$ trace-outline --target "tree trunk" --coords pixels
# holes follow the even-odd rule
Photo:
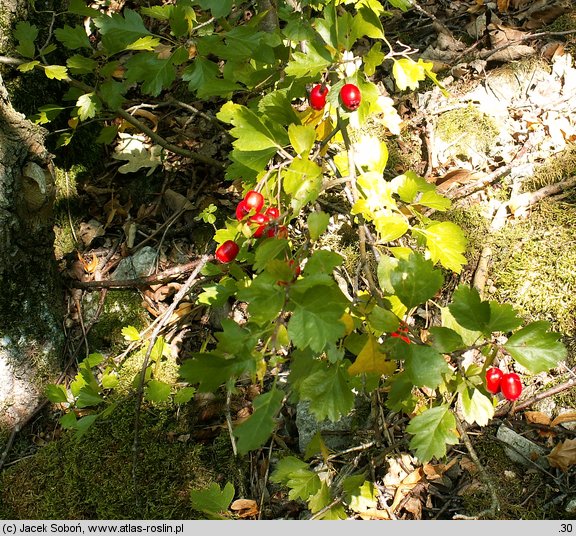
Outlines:
[[[58,273],[53,248],[53,208],[55,189],[50,155],[44,147],[45,131],[28,120],[11,106],[7,92],[0,76],[0,355],[0,427],[14,426],[25,421],[37,405],[44,383],[53,379],[59,365],[63,342],[61,292],[58,283]]]

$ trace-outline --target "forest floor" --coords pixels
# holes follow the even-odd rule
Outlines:
[[[378,71],[375,80],[394,100],[403,122],[401,135],[385,138],[390,148],[389,177],[411,169],[435,184],[454,204],[445,217],[464,227],[469,244],[466,269],[447,281],[443,293],[447,299],[459,283],[473,284],[485,297],[513,305],[527,321],[547,319],[569,349],[568,359],[551,372],[532,375],[517,367],[525,382],[524,394],[513,408],[502,399],[489,426],[467,430],[469,445],[454,445],[443,461],[421,465],[407,450],[404,418],[388,411],[377,396],[353,418],[322,430],[331,449],[324,470],[364,468],[379,492],[379,508],[354,516],[369,519],[470,519],[488,511],[491,519],[573,519],[576,512],[576,269],[576,9],[571,2],[518,0],[485,6],[483,2],[420,2],[420,7],[384,20],[388,41],[407,43],[423,58],[433,62],[446,93],[431,85],[417,92],[397,94],[390,72]],[[224,180],[218,172],[173,155],[161,160],[152,139],[126,129],[124,139],[90,166],[70,165],[65,154],[58,169],[56,252],[67,287],[70,379],[75,377],[74,363],[94,353],[106,356],[99,372],[105,373],[108,360],[121,364],[121,385],[116,389],[127,401],[115,414],[75,441],[60,426],[61,407],[47,406],[18,436],[4,463],[1,481],[0,519],[186,519],[202,517],[190,507],[189,492],[212,482],[234,484],[239,502],[224,515],[232,519],[305,519],[311,516],[305,503],[289,498],[286,490],[268,481],[270,465],[283,452],[303,454],[301,442],[309,425],[289,407],[271,446],[237,461],[232,453],[226,420],[238,421],[248,414],[258,386],[242,385],[231,401],[219,396],[197,396],[188,405],[147,407],[140,425],[144,441],[137,469],[143,490],[138,501],[125,484],[132,476],[133,397],[132,380],[141,364],[145,339],[129,341],[125,336],[128,325],[143,335],[164,320],[163,335],[176,359],[158,362],[158,378],[177,381],[177,357],[200,349],[210,341],[225,315],[245,316],[241,303],[217,311],[197,302],[193,292],[171,312],[172,301],[200,255],[213,252],[213,227],[198,216],[213,204],[220,218],[232,214],[241,194],[239,186]],[[135,107],[130,111],[170,141],[225,162],[230,140],[207,106],[179,100]],[[354,244],[335,229],[334,248],[345,255],[354,255]],[[435,319],[428,310],[416,312],[422,338]],[[376,415],[379,431],[365,426],[367,414]],[[483,465],[493,482],[485,483],[478,466]],[[494,510],[494,491],[500,506]]]

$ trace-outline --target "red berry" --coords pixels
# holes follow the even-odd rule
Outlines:
[[[345,84],[340,91],[340,97],[341,101],[345,108],[351,111],[355,111],[359,108],[361,100],[361,94],[359,89],[356,85],[352,84]]]
[[[390,337],[399,338],[408,344],[410,344],[411,341],[410,340],[407,336],[402,334],[398,332],[393,332]]]
[[[235,259],[239,251],[239,247],[237,243],[231,240],[227,240],[219,246],[216,250],[215,255],[218,260],[223,263],[229,263]]]
[[[246,204],[244,200],[239,202],[236,208],[236,217],[238,221],[242,221],[249,213],[250,209]]]
[[[244,202],[249,209],[253,209],[256,213],[260,212],[264,204],[264,197],[258,191],[251,190],[244,196]]]
[[[522,392],[522,383],[520,378],[518,374],[514,373],[503,374],[500,386],[502,393],[507,400],[513,401],[517,400],[520,396]]]
[[[265,212],[265,216],[266,215],[271,219],[275,219],[279,217],[280,216],[280,212],[278,208],[274,207],[268,207]]]
[[[311,107],[316,110],[321,110],[325,107],[326,101],[326,97],[328,93],[328,88],[322,84],[318,84],[312,88],[310,93],[309,100]]]
[[[504,373],[498,368],[491,367],[486,372],[486,387],[489,392],[493,394],[497,394],[500,390],[501,386],[501,381]]]
[[[250,222],[258,224],[258,228],[254,231],[253,236],[257,238],[261,237],[268,223],[270,218],[265,214],[258,213],[250,217]]]

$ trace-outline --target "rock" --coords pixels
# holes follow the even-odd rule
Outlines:
[[[147,245],[133,255],[121,260],[116,269],[111,276],[111,280],[126,280],[135,279],[139,277],[145,277],[149,275],[153,272],[158,254],[154,248],[148,246]]]
[[[565,508],[566,513],[571,514],[576,514],[576,499],[571,499],[567,504]]]
[[[545,456],[546,452],[543,448],[505,426],[501,425],[498,429],[496,437],[511,447],[505,447],[506,455],[514,462],[527,466],[532,465],[526,460],[528,459],[533,461],[542,467],[548,467],[548,462]]]

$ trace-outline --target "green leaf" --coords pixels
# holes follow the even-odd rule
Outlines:
[[[219,0],[216,2],[213,0],[197,0],[197,3],[201,6],[204,11],[210,9],[214,18],[219,18],[226,17],[230,14],[233,4],[233,0]]]
[[[467,241],[461,228],[457,225],[451,222],[437,222],[430,225],[424,230],[418,230],[426,237],[426,246],[434,263],[439,262],[447,269],[460,273],[462,268],[467,261],[463,254],[466,249]]]
[[[344,258],[339,254],[335,252],[327,250],[316,250],[308,260],[304,269],[304,274],[315,274],[313,273],[331,274],[335,268],[339,266],[344,262]]]
[[[90,386],[86,385],[80,389],[80,392],[76,401],[76,406],[79,408],[83,408],[97,405],[103,402],[103,398],[98,395]]]
[[[77,420],[75,427],[76,431],[74,435],[74,439],[77,440],[81,438],[89,429],[95,422],[99,416],[96,414],[92,415],[87,415]]]
[[[185,404],[194,398],[196,391],[195,387],[184,387],[179,389],[177,393],[175,394],[174,399],[174,403],[180,405]]]
[[[489,324],[486,329],[486,333],[487,335],[492,332],[502,332],[504,333],[513,331],[522,325],[523,321],[511,305],[507,304],[500,304],[494,301],[489,302],[490,308],[490,317]]]
[[[243,455],[264,445],[271,435],[277,425],[275,418],[282,406],[284,397],[284,392],[273,387],[269,392],[260,395],[255,398],[253,402],[254,412],[248,419],[235,428],[234,434],[238,439],[237,447],[239,454]]]
[[[314,127],[310,125],[304,125],[290,124],[288,128],[288,134],[291,144],[298,155],[308,155],[316,139],[316,131]]]
[[[427,410],[411,420],[406,429],[407,432],[413,436],[410,442],[410,448],[415,451],[416,456],[422,463],[426,463],[435,457],[440,460],[446,453],[446,446],[456,444],[459,442],[454,415],[452,414],[448,405],[441,405]]]
[[[336,364],[328,364],[324,362],[313,372],[300,383],[300,399],[310,401],[310,410],[319,422],[327,418],[333,422],[348,414],[354,406],[355,395],[349,382],[350,377],[347,372],[349,361]]]
[[[384,31],[378,15],[371,9],[365,6],[361,6],[358,11],[355,17],[354,15],[351,33],[351,41],[354,41],[363,36],[375,39],[384,39]]]
[[[384,293],[392,295],[395,291],[391,281],[392,274],[398,265],[398,260],[393,257],[387,256],[382,255],[379,262],[378,266],[377,271],[378,280],[380,287]]]
[[[285,71],[288,76],[296,78],[312,77],[316,77],[322,73],[330,64],[332,60],[329,55],[325,50],[319,51],[314,45],[310,45],[306,53],[298,52],[293,53],[290,60],[287,65]]]
[[[197,57],[192,64],[186,67],[182,74],[182,79],[188,83],[188,88],[191,92],[195,92],[199,98],[206,99],[215,96],[219,96],[224,97],[241,88],[237,83],[222,78],[218,66],[213,62],[202,57]]]
[[[270,274],[264,273],[259,275],[253,280],[249,286],[239,291],[237,295],[239,300],[247,302],[250,319],[260,325],[275,319],[282,309],[285,301],[285,289],[277,284],[278,279]]]
[[[430,190],[423,193],[418,200],[418,204],[424,206],[440,211],[444,211],[451,207],[451,200],[439,194],[435,191]]]
[[[160,43],[160,38],[148,35],[148,36],[141,37],[132,43],[126,46],[126,50],[145,51],[153,51]]]
[[[391,333],[397,330],[399,326],[399,319],[395,314],[388,310],[376,305],[368,316],[368,320],[372,329],[374,329],[378,334]]]
[[[20,42],[27,41],[34,42],[38,36],[39,32],[38,28],[27,21],[21,21],[17,23],[13,32],[13,37]]]
[[[39,108],[38,111],[39,113],[34,116],[34,121],[38,124],[45,124],[51,121],[57,117],[61,111],[65,109],[64,107],[57,105],[53,104],[49,104]]]
[[[290,489],[288,496],[289,500],[294,500],[301,499],[306,501],[313,495],[319,491],[321,487],[321,482],[319,476],[314,472],[310,470],[307,464],[292,456],[288,456],[280,460],[271,475],[270,480],[275,483],[283,484]]]
[[[441,308],[442,326],[452,330],[461,336],[465,346],[471,346],[479,342],[482,336],[482,332],[469,330],[461,326],[452,315],[448,307]]]
[[[163,356],[168,347],[165,342],[164,336],[159,336],[155,341],[152,349],[150,353],[150,362],[159,362]]]
[[[77,418],[74,412],[75,411],[71,411],[60,417],[59,422],[63,429],[69,430],[71,429],[75,429],[77,425]]]
[[[450,372],[450,368],[440,353],[430,346],[411,344],[406,349],[405,371],[415,386],[421,387],[425,386],[434,389],[443,381],[442,375]]]
[[[51,384],[46,387],[46,396],[50,402],[55,403],[64,403],[68,402],[68,399],[66,389],[61,385]]]
[[[99,98],[93,93],[88,93],[79,97],[76,103],[78,110],[78,116],[83,122],[87,119],[95,117],[96,113],[100,110],[101,104]]]
[[[118,82],[114,80],[108,80],[100,85],[100,94],[110,109],[115,110],[119,109],[125,101],[124,94],[127,90],[127,88],[124,83]]]
[[[331,343],[335,342],[344,335],[345,327],[340,319],[348,303],[338,287],[334,284],[333,286],[319,286],[310,288],[304,293],[296,292],[296,286],[292,287],[291,300],[294,311],[288,323],[288,332],[293,342],[297,348],[304,348],[308,347],[317,352],[321,352]]]
[[[87,74],[92,73],[97,69],[98,65],[97,61],[78,54],[75,54],[67,59],[66,64],[68,68],[72,73],[77,74]]]
[[[464,349],[466,346],[460,334],[449,328],[445,327],[433,326],[430,330],[432,346],[441,353],[450,353],[457,350]]]
[[[41,63],[39,61],[31,61],[18,65],[17,69],[21,72],[28,72],[32,70]]]
[[[255,254],[255,259],[253,265],[254,270],[257,272],[263,271],[271,261],[279,258],[282,259],[286,258],[290,251],[288,241],[284,239],[279,239],[271,238],[263,241],[257,248]]]
[[[343,490],[345,494],[346,500],[350,508],[355,512],[361,513],[373,508],[376,508],[378,493],[373,482],[366,480],[364,475],[355,475],[357,476],[347,477],[343,482]]]
[[[67,69],[65,66],[53,65],[48,65],[43,67],[46,75],[49,79],[64,80],[68,79]]]
[[[219,485],[213,482],[209,487],[201,490],[190,490],[190,498],[193,509],[206,514],[215,519],[225,519],[221,514],[227,511],[234,497],[235,489],[233,485],[229,482],[221,489]]]
[[[140,38],[151,34],[144,25],[141,16],[135,11],[127,8],[123,10],[123,16],[120,14],[114,14],[111,16],[99,16],[94,19],[94,23],[99,29],[102,36],[102,43],[106,51],[110,55],[115,54],[125,49],[126,47]]]
[[[179,371],[182,378],[189,383],[194,384],[198,383],[198,392],[214,392],[217,388],[226,383],[230,379],[239,377],[245,373],[254,373],[256,368],[254,360],[244,356],[227,359],[222,356],[215,353],[195,353],[193,358],[185,360],[180,367]]]
[[[273,132],[254,112],[245,106],[230,102],[226,102],[217,115],[218,119],[235,126],[229,132],[238,139],[233,142],[235,148],[242,151],[249,151],[262,150],[273,147],[278,148],[288,143],[288,135],[284,129],[280,135],[278,128]]]
[[[118,386],[119,382],[118,375],[115,371],[106,371],[102,376],[101,380],[101,384],[104,389],[113,389]]]
[[[400,91],[402,91],[408,88],[415,90],[418,88],[419,82],[424,80],[426,76],[425,68],[421,59],[417,62],[415,62],[409,58],[402,58],[394,61],[392,72],[397,86]]]
[[[376,72],[376,68],[380,66],[384,61],[386,57],[385,54],[381,52],[382,44],[379,40],[371,48],[367,54],[363,57],[364,65],[364,71],[367,76],[372,76]]]
[[[410,0],[388,0],[388,1],[392,6],[402,10],[402,11],[406,11],[411,8],[412,8],[412,1]]]
[[[410,226],[407,220],[403,215],[397,214],[389,214],[380,211],[374,215],[374,225],[378,233],[381,242],[388,242],[396,240],[405,234],[409,230]]]
[[[540,372],[547,371],[557,366],[559,362],[565,359],[567,355],[567,349],[559,340],[560,334],[553,332],[549,332],[550,327],[550,323],[545,321],[539,321],[529,324],[511,336],[503,347],[509,352],[512,357],[531,372],[535,374]]]
[[[284,191],[291,196],[291,206],[294,212],[298,212],[308,203],[314,202],[320,193],[322,184],[322,170],[319,165],[306,158],[307,159],[294,159],[289,166],[284,175]]]
[[[156,380],[150,380],[147,384],[145,391],[145,396],[147,400],[158,403],[167,401],[170,397],[171,391],[171,386],[164,382]]]
[[[86,6],[85,0],[70,0],[68,4],[68,12],[73,14],[80,15],[86,17],[94,18],[99,16],[102,14],[99,10]]]
[[[314,211],[309,214],[307,220],[307,225],[311,240],[314,241],[318,240],[321,235],[325,232],[328,226],[330,218],[330,215],[322,211]]]
[[[472,424],[476,423],[480,426],[485,426],[493,418],[495,409],[491,400],[477,389],[473,389],[465,388],[463,392],[459,394],[459,400],[461,405],[463,418],[467,423]]]
[[[80,48],[86,48],[91,50],[92,48],[90,41],[83,26],[79,25],[72,27],[65,24],[63,28],[58,28],[54,31],[56,39],[62,43],[67,48],[73,50]]]
[[[321,488],[315,494],[309,497],[308,502],[308,506],[312,514],[319,514],[314,519],[330,521],[343,520],[348,518],[345,509],[341,503],[333,504],[334,500],[329,487],[325,482],[321,482]]]
[[[396,294],[400,300],[406,307],[411,308],[424,303],[435,295],[441,287],[443,283],[443,277],[440,270],[434,269],[432,261],[424,259],[422,255],[413,252],[408,259],[402,259],[398,261],[398,266],[390,273],[390,280]]]
[[[399,412],[410,413],[413,411],[416,405],[416,400],[412,394],[412,390],[414,386],[412,381],[406,372],[402,372],[396,374],[389,379],[391,386],[386,401],[386,406],[393,411]]]
[[[142,82],[141,89],[143,93],[153,96],[157,96],[161,93],[163,89],[168,88],[176,78],[176,70],[171,56],[165,59],[158,58],[158,55],[152,52],[140,52],[127,60],[126,64],[126,80],[129,82]]]
[[[453,301],[448,306],[449,311],[457,322],[463,327],[469,330],[487,333],[490,320],[491,312],[490,304],[486,301],[482,301],[478,292],[475,288],[464,285],[460,285],[453,294]]]
[[[127,326],[122,328],[121,332],[125,340],[130,341],[136,341],[140,340],[140,335],[138,330],[133,326]]]

